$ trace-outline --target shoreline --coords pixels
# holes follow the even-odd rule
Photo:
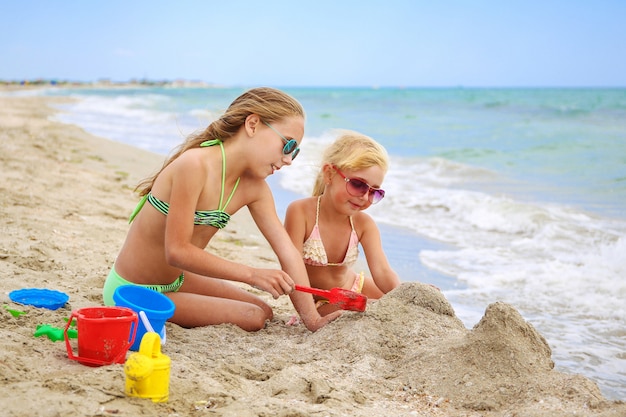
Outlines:
[[[0,404],[7,416],[89,415],[93,416],[153,414],[187,416],[208,412],[226,416],[287,415],[369,416],[374,415],[491,417],[508,415],[557,416],[581,415],[610,417],[626,415],[626,403],[605,399],[593,381],[580,376],[555,371],[546,340],[511,307],[499,302],[489,306],[483,319],[470,331],[464,327],[443,295],[425,285],[408,283],[371,305],[365,314],[349,313],[314,334],[302,327],[284,325],[294,311],[286,296],[278,300],[257,292],[275,309],[275,317],[264,330],[249,334],[229,324],[189,330],[167,323],[168,340],[162,351],[171,358],[169,402],[161,404],[124,395],[123,365],[90,368],[69,360],[63,344],[32,335],[39,323],[61,326],[72,310],[101,304],[101,287],[126,233],[128,216],[138,200],[132,191],[136,183],[161,165],[165,157],[85,133],[81,128],[47,120],[55,111],[48,105],[67,99],[42,97],[0,97],[0,180],[2,228],[0,258],[2,304],[27,313],[14,318],[3,309],[0,331]],[[276,258],[244,210],[210,243],[210,249],[221,256],[259,267],[277,267]],[[71,298],[65,307],[54,311],[13,304],[7,296],[11,290],[28,287],[49,288],[66,292]]]

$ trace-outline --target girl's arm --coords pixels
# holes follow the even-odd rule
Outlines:
[[[360,238],[360,243],[363,248],[369,269],[376,286],[385,294],[389,292],[400,285],[399,277],[391,267],[383,250],[379,229],[373,219],[365,213],[360,212],[359,215],[359,224],[362,231]]]
[[[285,228],[292,242],[298,251],[302,259],[303,256],[303,248],[305,239],[306,227],[305,205],[303,200],[296,200],[287,207],[285,218]]]
[[[298,285],[310,286],[305,266],[300,252],[294,245],[285,229],[277,216],[273,198],[266,183],[267,191],[263,193],[263,197],[248,206],[255,222],[277,255],[282,268]],[[318,312],[310,295],[294,290],[290,295],[293,304],[308,330],[315,331],[341,315],[341,310],[323,317]]]

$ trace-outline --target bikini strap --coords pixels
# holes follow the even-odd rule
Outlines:
[[[318,197],[316,211],[316,219],[315,224],[318,225],[319,225],[319,214],[321,198],[321,195],[319,196]]]
[[[228,205],[231,200],[240,181],[240,176],[237,180],[226,202],[222,207],[225,186],[226,166],[226,161],[225,152],[224,148],[223,141],[219,139],[214,139],[212,140],[208,140],[201,143],[199,147],[207,147],[219,144],[221,150],[222,156],[222,182],[221,187],[220,198],[218,206],[218,211],[225,211],[226,206]]]
[[[138,203],[137,205],[131,214],[129,218],[129,224],[131,223],[145,204],[145,203],[148,198],[148,194],[147,194],[142,197],[142,198]]]
[[[221,144],[224,142],[219,139],[211,139],[213,140],[208,140],[203,142],[198,146],[203,147],[208,147],[218,144],[223,145]]]

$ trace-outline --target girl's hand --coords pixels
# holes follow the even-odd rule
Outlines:
[[[257,289],[270,293],[275,300],[282,295],[287,295],[292,293],[295,288],[295,283],[287,273],[281,270],[269,269],[254,269],[252,279],[250,285]]]
[[[339,310],[328,314],[324,316],[320,316],[313,319],[302,317],[304,323],[308,330],[314,332],[327,324],[332,321],[336,319],[343,314],[343,311]]]

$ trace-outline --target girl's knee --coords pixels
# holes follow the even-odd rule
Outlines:
[[[265,320],[272,320],[273,318],[273,312],[272,308],[268,305],[267,304],[263,304],[261,307],[261,308],[263,311],[265,316]]]
[[[270,320],[273,315],[271,308],[269,310],[269,314],[265,309],[260,306],[255,305],[251,305],[244,313],[244,322],[240,327],[247,331],[257,331],[265,328],[266,322],[268,320]]]

